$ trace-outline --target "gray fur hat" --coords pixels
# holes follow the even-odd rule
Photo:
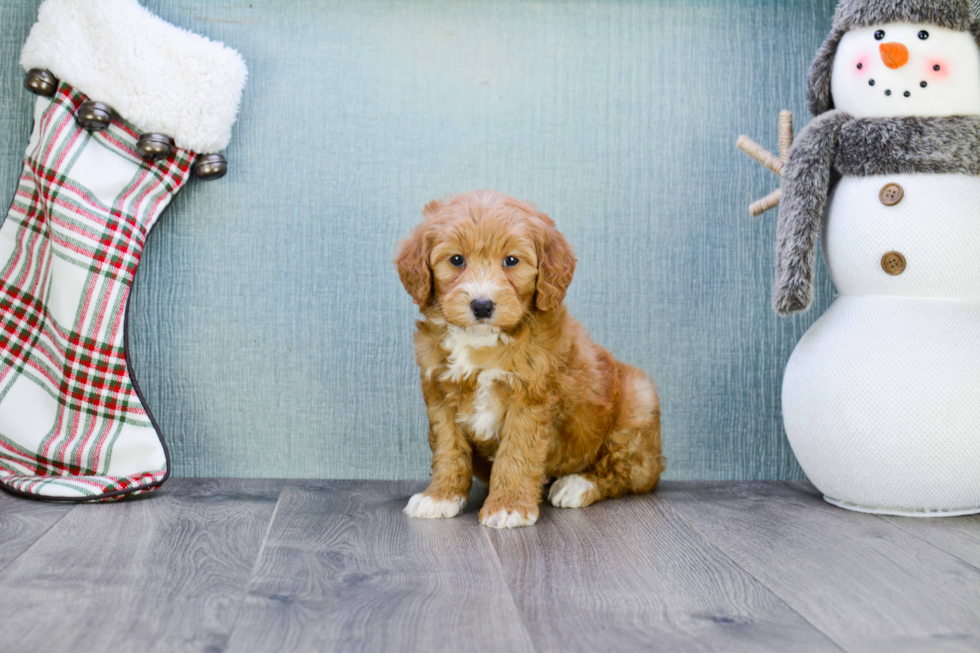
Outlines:
[[[974,17],[970,0],[841,0],[834,17],[833,29],[821,48],[810,70],[808,90],[808,99],[811,113],[816,116],[834,108],[831,90],[831,76],[838,47],[844,34],[850,30],[894,22],[905,22],[915,24],[931,24],[950,29],[972,32],[980,46],[980,27]]]

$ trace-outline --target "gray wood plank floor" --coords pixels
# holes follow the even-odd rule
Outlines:
[[[0,491],[0,570],[4,569],[71,510],[71,506],[57,503],[39,503],[25,500]]]
[[[614,650],[721,651],[840,651],[836,646],[745,571],[741,569],[666,506],[658,497],[632,497],[597,504],[586,510],[546,510],[535,528],[488,532],[513,593],[540,651],[601,651],[614,642]]]
[[[728,556],[846,650],[979,651],[980,647],[980,570],[880,518],[842,510],[822,501],[819,494],[806,487],[759,483],[753,484],[703,484],[664,488],[662,498]]]
[[[401,512],[410,495],[425,488],[420,483],[339,482],[291,484],[282,492],[272,530],[259,558],[229,651],[464,651],[481,641],[481,650],[532,651],[529,634],[521,620],[493,552],[472,510],[457,519],[428,522],[410,519]]]
[[[0,573],[0,648],[4,651],[108,651],[132,649],[142,651],[222,651],[236,619],[259,550],[268,529],[283,482],[173,479],[158,493],[116,503],[77,505]],[[39,510],[44,504],[29,502]]]
[[[465,513],[452,521],[416,521],[400,513],[408,497],[425,485],[409,482],[220,480],[175,479],[157,494],[119,503],[74,506],[37,503],[0,494],[0,651],[106,651],[123,647],[143,651],[758,651],[977,651],[980,645],[980,517],[922,520],[860,515],[826,505],[808,483],[664,483],[657,494],[605,502],[582,510],[558,510],[545,505],[536,527],[500,532],[480,527],[476,513],[486,491],[477,488]]]

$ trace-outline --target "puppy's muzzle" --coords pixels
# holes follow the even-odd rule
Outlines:
[[[494,301],[487,299],[475,299],[470,302],[471,311],[476,319],[487,319],[491,317],[495,308]]]

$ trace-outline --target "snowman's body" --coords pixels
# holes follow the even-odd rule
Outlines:
[[[822,232],[825,262],[840,296],[800,341],[787,366],[783,388],[783,407],[786,429],[796,454],[809,478],[833,502],[866,511],[920,514],[961,514],[980,511],[980,226],[980,177],[948,174],[915,174],[842,178],[829,204]],[[900,252],[907,262],[904,272],[894,276],[883,271],[881,257],[890,252]],[[886,206],[879,193],[889,183],[902,187],[905,196],[897,205]]]
[[[801,340],[787,365],[783,388],[783,413],[789,440],[807,476],[831,502],[854,510],[909,515],[950,515],[980,512],[980,175],[921,172],[841,177],[828,202],[821,227],[824,258],[839,296]],[[928,26],[895,23],[852,30],[841,39],[833,66],[833,100],[836,108],[856,118],[951,117],[980,115],[980,49],[971,33]]]

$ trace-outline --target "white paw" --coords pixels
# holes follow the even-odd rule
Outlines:
[[[455,517],[461,512],[467,501],[466,496],[448,500],[435,500],[423,493],[412,496],[403,512],[412,518],[438,519]]]
[[[594,488],[594,483],[577,474],[571,474],[558,479],[551,485],[548,498],[552,505],[559,508],[579,508],[583,506],[586,494]]]
[[[526,518],[518,511],[514,511],[500,510],[481,519],[481,523],[485,526],[499,529],[525,527],[535,524],[537,520],[537,515],[533,515]]]

